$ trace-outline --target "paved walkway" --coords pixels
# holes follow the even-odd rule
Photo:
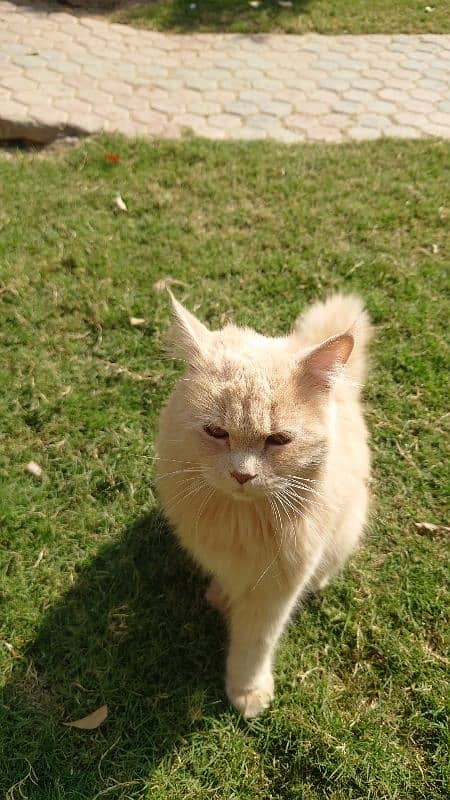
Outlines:
[[[187,127],[199,135],[221,139],[270,138],[286,142],[317,140],[338,142],[351,139],[374,139],[384,135],[408,137],[436,136],[450,138],[450,35],[386,36],[253,35],[225,34],[169,35],[143,31],[85,16],[40,9],[36,4],[19,5],[0,0],[0,139],[23,137],[45,142],[62,133],[90,133],[116,130],[128,135],[178,136]]]

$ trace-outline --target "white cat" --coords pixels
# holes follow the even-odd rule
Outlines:
[[[366,520],[370,464],[366,430],[360,403],[360,388],[365,375],[365,348],[370,335],[370,324],[359,297],[336,295],[313,306],[297,320],[293,332],[286,337],[267,338],[250,329],[229,325],[218,331],[211,332],[171,295],[175,313],[171,333],[174,354],[186,361],[186,374],[179,379],[161,415],[157,449],[157,481],[163,508],[180,541],[212,579],[207,594],[208,601],[225,614],[229,628],[229,647],[226,670],[226,689],[229,699],[247,717],[255,716],[269,705],[274,693],[272,667],[276,645],[298,598],[306,591],[325,588],[356,546]]]

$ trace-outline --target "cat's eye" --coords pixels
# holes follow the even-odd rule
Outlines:
[[[278,434],[273,434],[266,438],[266,444],[273,445],[285,445],[291,442],[292,438],[288,434],[284,433],[276,433]]]
[[[217,439],[228,439],[228,432],[220,427],[211,425],[205,425],[203,429],[210,436]]]

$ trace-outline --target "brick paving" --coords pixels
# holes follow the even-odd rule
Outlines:
[[[176,35],[139,30],[77,13],[65,13],[29,3],[24,5],[0,0],[0,140],[22,138],[45,142],[61,135],[85,135],[103,131],[117,131],[130,136],[180,136],[185,128],[211,139],[274,139],[282,142],[367,140],[387,136],[414,138],[432,136],[450,138],[450,35],[375,35],[359,36],[202,34]]]

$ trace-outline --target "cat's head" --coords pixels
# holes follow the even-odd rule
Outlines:
[[[177,457],[199,465],[206,483],[235,499],[250,500],[285,489],[288,484],[310,485],[325,459],[334,422],[330,389],[341,366],[347,361],[353,346],[353,337],[348,333],[334,337],[314,348],[302,349],[295,334],[280,338],[267,338],[250,329],[228,325],[218,331],[211,331],[172,297],[174,319],[170,334],[174,354],[183,359],[187,366],[186,373],[178,382],[175,392],[176,417],[172,421],[174,438],[177,443]]]

